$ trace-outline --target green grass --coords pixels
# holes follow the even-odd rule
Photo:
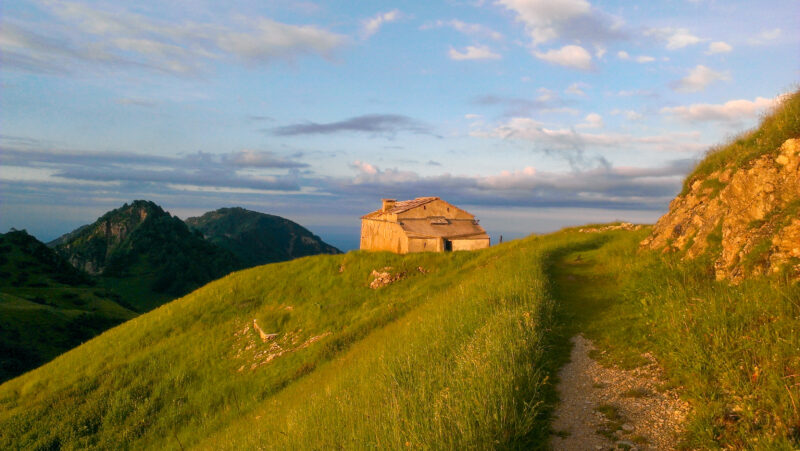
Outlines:
[[[373,446],[392,449],[410,444],[425,447],[543,447],[547,440],[549,410],[554,402],[551,375],[559,358],[552,347],[553,307],[543,273],[550,254],[601,240],[598,235],[561,234],[543,239],[533,237],[478,252],[398,256],[379,252],[313,257],[241,271],[113,329],[36,370],[0,386],[0,447],[51,448],[177,449],[194,446],[214,448],[257,447],[312,449],[316,448]],[[407,278],[378,290],[368,289],[371,271],[389,266]],[[266,333],[278,333],[274,341],[262,342],[252,329],[253,318]],[[291,351],[266,361],[276,345]]]
[[[0,383],[43,364],[67,350],[84,342],[103,331],[134,317],[135,313],[116,298],[113,293],[94,284],[88,276],[76,270],[43,244],[22,230],[0,235]]]
[[[783,103],[772,112],[766,115],[757,129],[739,135],[726,144],[711,148],[703,159],[685,179],[681,195],[688,193],[693,183],[698,180],[705,179],[709,174],[727,167],[735,170],[745,166],[753,160],[763,155],[776,153],[786,139],[800,137],[800,91],[795,91],[787,96]]]
[[[676,255],[637,250],[648,230],[583,234],[573,230],[511,242],[482,251],[407,255],[355,252],[343,255],[311,257],[237,272],[106,332],[44,366],[0,386],[0,449],[133,449],[396,449],[401,448],[544,449],[547,445],[557,369],[569,357],[569,337],[580,332],[595,342],[601,362],[630,368],[648,362],[641,355],[649,351],[666,370],[666,387],[679,386],[694,409],[683,444],[688,449],[795,449],[800,431],[800,286],[765,280],[746,281],[737,287],[715,282],[704,261],[684,262]],[[389,266],[406,278],[378,290],[368,288],[371,271]],[[264,332],[278,334],[264,343],[253,329],[254,318]],[[608,433],[614,435],[611,425],[621,419],[608,417]]]
[[[582,332],[604,352],[595,355],[604,363],[630,367],[645,363],[642,353],[650,351],[664,368],[668,378],[667,387],[679,386],[694,409],[688,421],[684,445],[685,449],[746,449],[791,450],[800,447],[800,295],[800,284],[768,279],[747,280],[737,286],[715,281],[708,260],[682,261],[679,256],[638,250],[637,244],[645,232],[621,234],[597,249],[564,254],[552,267],[551,276],[556,286],[554,293],[561,306],[564,327],[571,333]]]
[[[616,433],[622,429],[622,426],[625,420],[621,415],[617,406],[610,404],[602,404],[595,408],[596,411],[603,415],[604,421],[596,432],[609,440],[614,441],[618,439]]]

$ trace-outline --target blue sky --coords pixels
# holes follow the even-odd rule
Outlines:
[[[522,0],[415,2],[208,1],[138,2],[7,1],[0,9],[0,229],[22,228],[47,241],[133,199],[151,199],[182,218],[233,205],[292,218],[344,249],[357,247],[359,216],[378,207],[380,197],[408,198],[435,194],[476,213],[492,236],[511,238],[577,224],[618,219],[652,223],[664,212],[686,173],[710,146],[749,128],[800,80],[800,2],[794,0],[753,2],[701,0],[649,1]]]

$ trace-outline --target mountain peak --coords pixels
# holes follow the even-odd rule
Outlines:
[[[199,217],[187,218],[186,225],[202,233],[206,239],[232,252],[248,265],[258,265],[273,262],[288,260],[299,257],[320,254],[334,254],[341,253],[338,249],[326,243],[320,238],[304,227],[292,221],[282,217],[254,211],[239,207],[228,207],[209,212]]]

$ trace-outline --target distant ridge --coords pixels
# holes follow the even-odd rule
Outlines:
[[[186,222],[191,228],[200,231],[207,240],[233,253],[247,266],[252,266],[318,254],[340,254],[340,250],[326,243],[319,237],[295,222],[278,216],[257,212],[238,207],[222,208],[197,217],[188,218]]]
[[[198,233],[192,232],[184,222],[166,212],[152,201],[137,200],[108,212],[93,223],[79,228],[49,243],[56,251],[74,266],[91,274],[101,276],[107,283],[119,288],[139,311],[145,311],[175,297],[184,294],[245,265],[230,252],[207,241]]]
[[[73,267],[64,259],[24,230],[0,234],[0,383],[43,364],[69,349],[120,323],[137,316],[116,294],[97,286],[95,280],[85,273]]]

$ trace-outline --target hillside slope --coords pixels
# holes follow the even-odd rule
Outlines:
[[[713,260],[716,279],[728,279],[737,282],[748,276],[781,273],[792,279],[800,280],[800,92],[796,92],[786,98],[774,112],[766,117],[758,129],[740,136],[727,145],[713,150],[686,180],[684,190],[670,205],[669,212],[658,221],[651,236],[642,241],[642,246],[653,249],[683,251],[688,258],[704,255]]]
[[[94,223],[80,228],[50,243],[54,249],[74,266],[92,274],[102,276],[101,283],[117,288],[129,303],[141,311],[145,311],[175,297],[180,296],[208,282],[245,266],[232,253],[204,240],[202,236],[193,232],[179,218],[174,217],[152,202],[138,200],[106,213]]]
[[[103,331],[135,316],[134,312],[119,303],[118,296],[100,287],[86,274],[74,268],[52,250],[24,231],[13,231],[5,234],[0,234],[0,382],[4,381],[43,364],[63,352],[89,339]]]
[[[370,442],[379,448],[401,448],[408,442],[449,447],[531,446],[546,439],[549,385],[552,308],[543,279],[543,262],[554,250],[600,242],[601,236],[558,236],[543,240],[534,237],[479,252],[407,255],[356,252],[343,255],[310,257],[239,271],[113,329],[37,369],[0,386],[0,448],[56,448],[177,449],[193,445],[220,432],[223,436],[208,443],[212,448],[269,443],[272,449],[354,447]],[[375,271],[391,273],[397,281],[378,289],[369,288]],[[271,419],[255,428],[249,422],[258,417]]]
[[[328,244],[299,224],[281,217],[248,210],[237,207],[219,209],[197,217],[188,218],[185,222],[190,228],[199,230],[208,241],[230,251],[249,267],[273,262],[289,260],[294,258],[320,254],[339,254],[339,250]]]

